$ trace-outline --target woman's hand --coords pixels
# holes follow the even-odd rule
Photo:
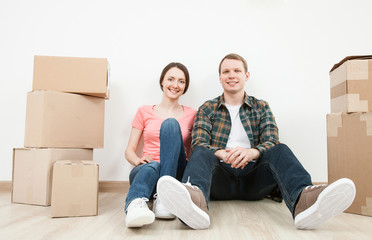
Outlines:
[[[143,157],[138,160],[140,161],[138,161],[136,166],[140,165],[141,164],[150,163],[148,162],[154,161],[150,156],[147,155],[143,156]]]

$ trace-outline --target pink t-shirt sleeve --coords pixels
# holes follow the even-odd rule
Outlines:
[[[137,112],[132,122],[132,127],[136,128],[143,131],[144,129],[144,118],[143,111],[143,107],[140,107],[137,111]]]

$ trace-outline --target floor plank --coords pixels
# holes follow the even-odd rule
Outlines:
[[[89,239],[93,240],[104,239],[198,239],[206,240],[211,239],[221,239],[225,240],[232,239],[310,239],[356,239],[360,240],[371,239],[372,233],[372,218],[358,215],[344,213],[328,221],[315,230],[297,230],[294,226],[291,215],[284,203],[276,203],[270,200],[255,201],[251,202],[245,201],[212,201],[210,205],[211,227],[205,230],[192,230],[177,220],[156,220],[153,224],[135,229],[125,228],[124,200],[125,193],[99,192],[99,216],[89,217],[57,218],[50,218],[50,207],[45,207],[21,204],[10,204],[10,191],[0,191],[0,233],[1,239],[70,239]]]

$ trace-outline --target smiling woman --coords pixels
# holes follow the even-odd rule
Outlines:
[[[169,175],[181,179],[184,170],[186,166],[186,160],[190,147],[192,126],[193,126],[196,110],[179,104],[178,99],[187,91],[189,84],[189,74],[187,68],[181,63],[172,62],[165,67],[162,72],[159,81],[163,96],[161,103],[156,105],[143,106],[139,108],[135,117],[132,123],[132,129],[127,147],[125,153],[126,158],[134,167],[131,172],[129,178],[131,185],[127,195],[125,208],[126,214],[126,223],[127,227],[140,227],[146,224],[151,224],[157,216],[157,218],[173,219],[176,217],[167,211],[157,198],[153,204],[155,214],[148,209],[147,202],[152,195],[156,199],[156,191],[155,187],[159,178],[165,175]],[[139,141],[142,136],[144,141],[143,152],[142,157],[136,154],[139,145]]]
[[[178,83],[178,81],[184,85],[184,89],[182,93],[182,94],[186,93],[187,89],[188,89],[190,80],[189,73],[187,69],[184,65],[180,63],[172,62],[167,65],[163,70],[160,77],[159,83],[162,90],[164,90],[163,87],[163,83],[166,78],[168,81],[172,81],[176,80]]]

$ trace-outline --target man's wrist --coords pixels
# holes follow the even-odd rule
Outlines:
[[[221,149],[217,149],[214,153],[216,157],[220,160],[222,159],[222,156],[220,154],[222,153],[220,152],[224,150]]]
[[[254,150],[256,151],[254,151],[255,155],[253,159],[254,160],[258,159],[260,157],[260,153],[259,149],[255,148],[251,148]]]

